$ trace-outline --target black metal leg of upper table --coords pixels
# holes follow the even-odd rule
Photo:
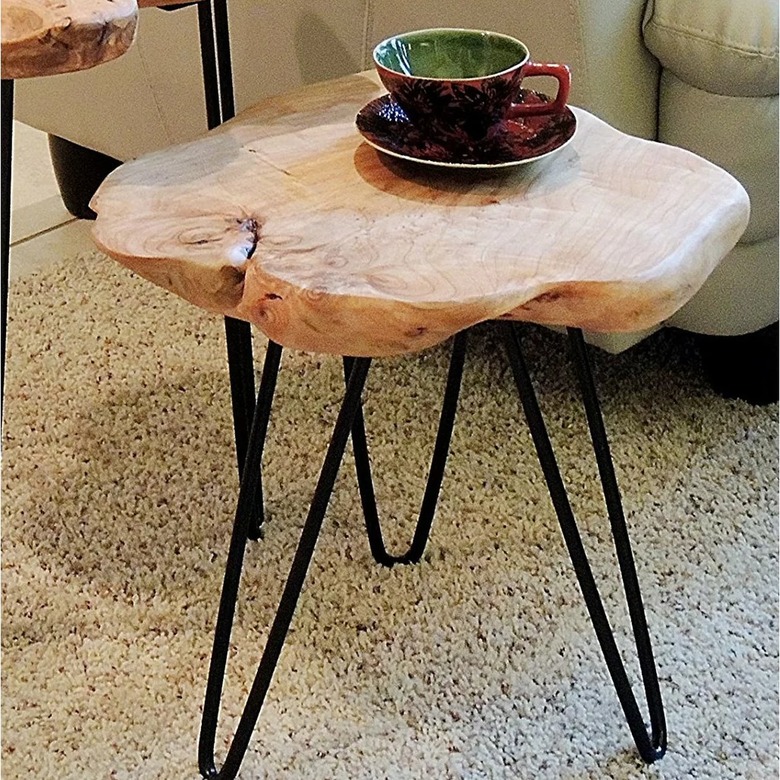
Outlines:
[[[2,127],[0,170],[2,181],[0,196],[2,200],[1,248],[0,289],[2,313],[2,327],[0,363],[0,420],[2,416],[2,399],[4,392],[8,292],[10,240],[12,143],[14,92],[14,81],[10,79],[2,79],[2,102],[0,106]]]
[[[227,9],[226,0],[214,0],[213,10],[210,2],[206,0],[197,4],[198,22],[208,129],[212,129],[235,115]],[[243,473],[254,406],[254,362],[251,327],[248,322],[225,316],[225,332],[229,369],[234,432],[239,476]],[[262,486],[261,480],[258,486],[255,520],[249,525],[249,539],[259,539],[264,520]]]
[[[506,349],[522,404],[552,500],[586,605],[622,708],[641,757],[649,764],[657,760],[666,752],[667,736],[663,704],[647,624],[620,496],[582,331],[578,329],[569,329],[569,336],[597,462],[626,596],[650,718],[650,735],[644,722],[610,626],[581,538],[555,457],[530,377],[523,358],[516,325],[502,322]]]
[[[220,104],[223,122],[233,118],[235,114],[235,108],[233,84],[232,63],[230,51],[229,24],[227,6],[227,0],[212,0],[216,44],[217,62],[220,90]]]
[[[197,13],[201,59],[203,74],[203,78],[207,124],[208,129],[213,129],[223,122],[221,107],[219,75],[217,65],[217,53],[216,49],[214,19],[210,0],[204,0],[197,4]]]
[[[375,560],[382,565],[390,567],[396,564],[408,564],[418,562],[422,556],[429,538],[447,460],[460,390],[467,343],[467,331],[462,331],[454,336],[449,369],[435,445],[425,490],[412,542],[405,553],[395,556],[388,553],[384,543],[373,484],[364,419],[360,407],[355,417],[352,430],[352,440],[357,478],[370,549]],[[349,376],[354,358],[344,357],[345,380]]]
[[[272,679],[313,554],[351,429],[371,362],[370,358],[359,358],[354,361],[343,400],[306,519],[277,611],[243,712],[222,768],[217,771],[215,757],[215,740],[227,659],[249,525],[252,521],[258,481],[254,476],[259,473],[265,431],[262,419],[273,395],[278,362],[263,372],[249,443],[225,572],[211,659],[199,743],[199,768],[203,777],[218,780],[233,780],[238,773]],[[271,360],[275,360],[276,352],[271,352]]]

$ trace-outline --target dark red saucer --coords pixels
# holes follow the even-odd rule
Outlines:
[[[492,127],[484,137],[476,140],[470,137],[461,128],[453,128],[446,138],[430,138],[411,121],[390,95],[386,94],[371,101],[356,116],[356,127],[368,143],[380,151],[399,158],[426,164],[452,167],[485,168],[503,167],[524,164],[544,157],[560,149],[570,141],[576,130],[576,119],[569,107],[560,113],[525,117],[517,120],[505,120]],[[522,90],[522,102],[549,102],[547,95],[529,90]]]

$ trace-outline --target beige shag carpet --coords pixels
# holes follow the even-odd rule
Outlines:
[[[687,336],[661,332],[621,356],[593,354],[603,405],[625,501],[667,709],[670,753],[652,768],[638,760],[590,627],[494,329],[488,324],[473,332],[452,451],[429,551],[421,565],[385,570],[372,562],[363,530],[351,460],[345,461],[290,636],[241,775],[243,779],[502,778],[573,780],[612,778],[776,778],[778,717],[777,410],[716,398],[705,384]],[[211,638],[232,519],[236,482],[222,322],[147,284],[96,253],[68,260],[12,286],[3,459],[2,779],[196,779],[195,751]],[[264,540],[250,547],[234,639],[220,751],[239,712],[287,571],[342,390],[341,366],[337,358],[285,353],[265,463],[269,519]],[[412,357],[376,362],[365,400],[382,511],[394,548],[402,546],[412,527],[429,455],[449,350],[440,348]],[[625,648],[629,629],[583,420],[561,335],[530,326],[526,332],[527,353],[609,610]]]

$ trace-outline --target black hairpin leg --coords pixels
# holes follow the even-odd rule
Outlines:
[[[248,443],[254,411],[255,394],[254,369],[254,360],[251,328],[250,323],[226,316],[224,320],[230,383],[234,434],[239,480],[244,472]],[[255,516],[249,528],[249,538],[255,540],[260,538],[262,525],[264,521],[262,493],[262,485],[260,484]],[[272,350],[274,343],[269,341],[267,350]]]
[[[216,0],[213,13],[210,0],[204,0],[197,5],[199,33],[207,122],[208,129],[212,129],[235,115],[232,79],[226,0]],[[234,431],[239,477],[243,474],[249,435],[252,422],[255,390],[254,383],[254,364],[251,328],[248,322],[225,316],[225,330],[229,369]],[[260,538],[263,521],[262,490],[260,485],[256,516],[249,528],[249,538],[256,539]]]
[[[232,780],[236,777],[256,724],[288,631],[314,550],[341,462],[371,362],[370,358],[358,358],[354,362],[347,387],[300,539],[255,678],[237,728],[222,768],[217,770],[214,756],[216,732],[229,645],[249,525],[251,521],[257,482],[253,477],[259,470],[263,438],[258,420],[262,402],[259,397],[249,442],[246,465],[241,485],[221,596],[208,679],[199,744],[199,766],[202,777],[212,780]]]
[[[569,329],[569,335],[603,488],[630,615],[650,717],[651,733],[647,731],[598,591],[582,542],[546,429],[530,377],[523,359],[516,327],[509,323],[502,323],[507,352],[523,407],[551,497],[587,608],[625,716],[641,757],[649,764],[664,756],[667,736],[664,712],[651,644],[620,496],[582,332],[578,329]]]
[[[230,49],[229,24],[226,0],[213,0],[213,9],[217,60],[220,89],[220,105],[223,123],[235,116],[235,110],[232,67]]]
[[[259,451],[256,457],[256,472],[248,472],[256,482],[254,490],[254,506],[252,512],[252,518],[248,525],[247,534],[249,539],[256,540],[262,537],[262,528],[265,518],[263,492],[262,467],[262,455],[264,447],[282,352],[282,347],[274,341],[268,340],[257,400],[243,401],[243,409],[254,409],[253,418],[250,422],[250,433],[253,424],[255,428],[255,446]],[[246,460],[239,464],[239,473],[243,479],[246,464]],[[239,434],[240,428],[236,427],[237,450],[240,454],[239,443]],[[249,440],[247,436],[244,452],[245,459],[248,451]],[[240,361],[233,361],[230,365],[231,373]],[[228,350],[232,344],[228,338]],[[234,415],[237,406],[234,402]],[[236,388],[236,383],[232,383],[232,387]],[[253,367],[249,362],[250,371]]]
[[[1,246],[0,289],[2,313],[2,326],[0,365],[0,385],[4,386],[6,343],[7,317],[10,240],[12,143],[14,92],[14,81],[10,79],[2,79],[2,98],[0,120],[2,124],[0,146],[1,150],[0,173],[2,180],[0,195],[2,202],[2,215],[0,240]],[[2,418],[2,400],[3,390],[0,386],[0,421]]]
[[[438,429],[430,468],[416,528],[411,545],[404,554],[396,556],[389,554],[384,543],[373,484],[364,419],[362,409],[358,408],[352,428],[352,438],[357,478],[371,552],[375,560],[382,565],[390,567],[396,564],[409,564],[418,562],[422,556],[429,538],[446,464],[460,390],[467,343],[467,331],[462,331],[454,337],[449,369]],[[354,359],[344,357],[345,380],[349,376]]]
[[[218,126],[223,120],[221,112],[219,76],[217,66],[217,56],[215,42],[214,20],[210,0],[203,0],[197,4],[197,13],[199,33],[199,37],[208,130]]]

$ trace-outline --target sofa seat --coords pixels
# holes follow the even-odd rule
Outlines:
[[[764,0],[743,0],[739,4],[728,0],[654,0],[647,5],[643,27],[645,43],[663,67],[660,86],[658,140],[686,148],[722,166],[740,180],[751,198],[751,220],[737,247],[718,268],[693,301],[673,316],[668,323],[701,333],[731,335],[755,331],[778,320],[778,5]]]

